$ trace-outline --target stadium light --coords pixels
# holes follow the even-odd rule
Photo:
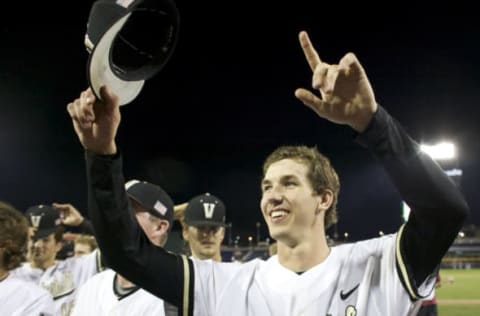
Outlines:
[[[449,142],[440,142],[440,143],[433,145],[421,144],[420,147],[421,150],[429,155],[432,159],[437,160],[451,160],[456,158],[456,148],[454,144]]]
[[[407,222],[411,209],[410,208],[406,203],[405,201],[402,201],[402,212],[401,216],[404,222]]]
[[[454,181],[456,185],[459,185],[461,176],[463,175],[463,171],[458,167],[458,159],[457,150],[455,144],[451,142],[444,141],[438,143],[434,145],[420,144],[420,149],[427,154],[434,160],[438,161],[445,173]],[[407,221],[411,210],[409,206],[403,200],[402,203],[401,216],[404,222]],[[452,168],[452,161],[454,166]]]

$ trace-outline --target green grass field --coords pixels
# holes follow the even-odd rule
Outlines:
[[[480,316],[480,269],[464,270],[459,270],[445,269],[440,271],[441,277],[441,286],[435,290],[438,301],[439,316]]]

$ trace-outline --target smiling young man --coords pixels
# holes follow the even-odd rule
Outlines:
[[[277,254],[285,260],[281,263],[286,267],[297,272],[305,271],[327,257],[330,251],[327,245],[325,230],[332,224],[336,222],[336,210],[337,198],[340,186],[338,176],[327,158],[321,155],[316,149],[303,146],[285,146],[279,148],[269,155],[264,164],[264,175],[261,186],[262,190],[261,208],[271,236],[275,240],[280,241],[277,245]]]
[[[346,54],[338,64],[327,64],[320,59],[305,32],[300,32],[300,44],[313,73],[312,86],[318,93],[298,88],[294,95],[321,117],[335,123],[348,125],[358,134],[357,141],[369,149],[382,165],[412,211],[408,222],[395,234],[330,248],[325,238],[325,229],[334,219],[339,185],[337,177],[326,158],[315,149],[301,146],[279,148],[266,159],[262,184],[261,208],[271,235],[277,240],[278,254],[265,261],[257,259],[241,264],[199,260],[176,255],[149,245],[139,235],[140,228],[130,214],[123,182],[122,161],[115,139],[120,120],[119,100],[106,86],[102,88],[102,102],[98,101],[89,89],[67,107],[78,137],[86,151],[90,214],[100,247],[113,268],[152,293],[179,307],[182,315],[270,315],[275,316],[370,315],[410,315],[421,298],[427,296],[434,286],[434,271],[456,236],[469,211],[467,204],[455,185],[435,162],[420,151],[418,144],[407,135],[399,123],[377,104],[366,73],[354,54]]]

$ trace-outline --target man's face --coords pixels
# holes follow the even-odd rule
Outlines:
[[[318,209],[319,198],[314,192],[307,177],[307,173],[308,169],[306,165],[291,159],[282,159],[270,165],[265,174],[262,184],[262,189],[261,210],[269,229],[270,234],[272,238],[294,245],[304,240],[308,239],[309,234],[318,223],[319,217],[314,215]]]
[[[35,266],[45,269],[52,265],[55,261],[56,254],[62,248],[62,243],[55,240],[54,232],[47,236],[36,240],[32,240],[31,246],[32,246],[30,253],[30,260],[34,262]]]
[[[183,237],[189,244],[193,257],[204,260],[207,259],[214,259],[214,257],[220,258],[221,245],[224,238],[225,231],[224,227],[220,226],[201,226],[197,227],[191,226],[186,226],[183,230]]]
[[[78,257],[92,252],[91,246],[85,243],[81,243],[75,242],[74,247],[74,257]]]
[[[163,230],[160,229],[160,221],[166,222],[167,221],[155,217],[150,214],[147,209],[135,201],[131,199],[135,214],[138,223],[142,229],[149,240],[156,246],[163,247],[166,240],[166,233],[169,226],[164,226]]]

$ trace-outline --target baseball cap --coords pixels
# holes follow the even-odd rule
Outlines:
[[[52,207],[48,205],[41,204],[39,205],[32,206],[28,208],[25,214],[29,222],[29,225],[35,229],[33,237],[34,239],[38,239],[46,237],[51,234],[54,233],[57,229],[62,227],[61,224],[60,212]]]
[[[135,99],[142,89],[145,80],[149,79],[162,69],[172,55],[178,38],[179,16],[178,11],[173,0],[98,0],[93,3],[90,11],[85,38],[85,45],[90,53],[87,66],[87,75],[90,86],[96,97],[100,99],[100,88],[105,85],[118,96],[120,106],[129,103]]]
[[[131,180],[125,184],[127,195],[149,211],[149,213],[156,217],[168,220],[169,224],[169,231],[173,225],[173,215],[174,203],[168,194],[159,186],[145,181]]]
[[[225,214],[226,212],[224,203],[217,197],[208,193],[204,193],[206,194],[199,195],[193,198],[189,201],[187,206],[185,210],[185,215],[184,220],[186,225],[193,226],[225,226]]]

